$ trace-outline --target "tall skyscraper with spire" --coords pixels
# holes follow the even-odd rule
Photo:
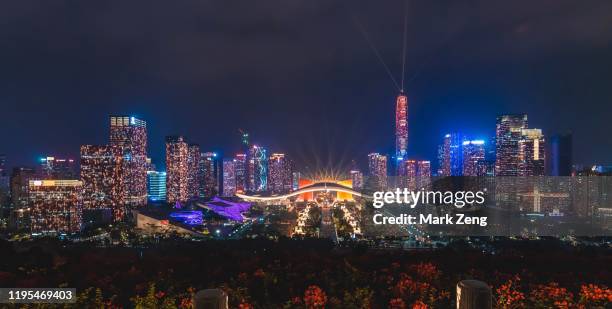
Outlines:
[[[396,124],[395,132],[396,138],[396,152],[395,154],[398,161],[404,160],[406,158],[407,152],[408,133],[407,106],[408,103],[406,95],[405,95],[402,90],[396,99],[396,111],[395,115],[396,119],[395,125]]]
[[[395,116],[396,120],[395,135],[396,138],[395,143],[396,148],[395,155],[395,169],[396,175],[402,177],[406,176],[406,173],[404,161],[406,160],[407,152],[408,133],[407,108],[408,100],[402,89],[400,92],[396,99],[396,107]],[[405,179],[400,179],[400,183],[404,183]]]

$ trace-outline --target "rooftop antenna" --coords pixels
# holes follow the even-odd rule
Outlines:
[[[407,16],[408,1],[406,0],[404,6],[404,18],[403,39],[402,60],[402,64],[401,83],[400,92],[404,92],[405,69],[406,59],[407,37]]]

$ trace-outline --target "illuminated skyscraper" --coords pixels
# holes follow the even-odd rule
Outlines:
[[[460,133],[451,133],[445,135],[442,143],[438,149],[438,176],[461,176],[463,173],[463,142],[465,141],[465,137]]]
[[[35,170],[33,168],[25,167],[15,167],[12,171],[10,181],[11,201],[14,208],[25,208],[28,204],[28,188],[29,180],[34,179],[36,174]]]
[[[270,156],[269,161],[269,174],[268,189],[273,193],[277,194],[290,192],[292,188],[292,163],[290,159],[284,154],[280,153],[275,153]]]
[[[235,171],[236,191],[240,193],[246,192],[248,187],[247,185],[248,181],[247,170],[247,159],[245,153],[236,154],[234,161],[235,161]]]
[[[219,176],[220,170],[218,157],[216,153],[212,152],[204,152],[206,153],[201,153],[199,170],[200,184],[200,189],[199,191],[200,197],[209,198],[214,196],[219,193]]]
[[[426,161],[420,160],[422,161],[417,161],[416,182],[418,190],[419,189],[427,189],[431,182],[431,165],[430,161]]]
[[[518,176],[521,162],[521,157],[519,144],[522,138],[522,130],[527,129],[528,123],[526,114],[520,114],[516,115],[502,115],[497,118],[496,133],[496,153],[495,176]]]
[[[125,178],[123,174],[125,170],[122,166],[124,162],[123,149],[117,146],[101,145],[83,145],[80,150],[81,162],[81,179],[83,187],[83,209],[89,210],[110,209],[112,213],[113,220],[117,221],[122,220],[125,214],[125,207],[126,187],[124,183]]]
[[[370,153],[368,156],[368,164],[370,177],[372,177],[378,189],[386,188],[387,184],[387,156],[376,153]]]
[[[10,178],[8,175],[6,168],[6,157],[4,154],[0,154],[0,212],[3,207],[8,206],[8,202],[10,183]]]
[[[416,160],[405,160],[404,163],[405,167],[404,168],[406,172],[406,180],[405,185],[408,190],[413,191],[417,190],[418,183],[417,182],[417,172],[418,168]]]
[[[296,171],[292,172],[292,191],[294,191],[298,190],[300,185],[301,174],[299,171]]]
[[[157,171],[151,170],[147,172],[148,200],[155,203],[160,202],[165,202],[167,197],[166,194],[166,176],[167,178],[166,172],[162,171]]]
[[[253,145],[249,148],[247,171],[249,179],[249,190],[255,192],[263,192],[268,190],[268,161],[267,150],[261,146]]]
[[[359,190],[363,189],[364,183],[363,174],[361,171],[354,169],[350,171],[351,180],[352,184],[352,188],[355,190]]]
[[[545,140],[543,135],[541,129],[522,129],[522,136],[519,142],[519,176],[544,176],[545,172]]]
[[[469,141],[463,141],[463,176],[483,176],[486,174],[485,155],[485,142],[482,140],[473,140]]]
[[[395,155],[398,161],[405,159],[407,153],[408,133],[407,107],[408,103],[406,95],[402,92],[396,97],[396,110],[395,114],[396,120],[395,124],[396,126],[395,130],[396,140],[396,151]]]
[[[167,203],[174,204],[177,202],[186,202],[189,198],[189,185],[188,181],[189,177],[189,162],[188,164],[189,149],[188,145],[182,136],[168,136],[166,139],[166,195]]]
[[[43,179],[77,179],[78,177],[76,171],[77,170],[75,161],[72,159],[65,159],[57,158],[52,156],[48,156],[40,159],[40,167],[39,176]]]
[[[451,139],[451,135],[447,133],[444,137],[442,144],[439,145],[438,152],[438,176],[451,176],[451,157],[450,153]]]
[[[201,178],[199,176],[200,162],[201,158],[200,149],[199,145],[195,144],[188,144],[188,156],[187,160],[188,170],[188,194],[189,198],[197,198],[199,195],[200,186],[201,186],[200,182]]]
[[[132,116],[110,116],[110,146],[121,147],[124,158],[123,168],[126,170],[123,172],[127,206],[145,206],[147,201],[146,174],[147,169],[146,165],[147,153],[147,128],[144,120]]]
[[[431,182],[431,165],[430,161],[418,160],[405,160],[406,179],[406,183],[405,185],[408,190],[413,191],[424,189],[428,188]]]
[[[234,196],[236,193],[236,159],[231,158],[223,159],[223,175],[222,184],[223,182],[222,190],[223,196],[228,197]]]
[[[78,180],[30,180],[28,185],[29,189],[28,193],[30,210],[30,225],[32,233],[71,233],[80,231],[81,226],[82,204],[82,182]]]

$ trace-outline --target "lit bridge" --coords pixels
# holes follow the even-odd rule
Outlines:
[[[292,197],[317,192],[333,192],[345,194],[360,197],[366,199],[372,199],[372,197],[361,193],[361,192],[356,191],[349,187],[333,182],[315,182],[290,193],[282,195],[268,196],[258,196],[241,194],[237,193],[236,196],[242,198],[243,200],[255,202],[265,202],[286,200]]]

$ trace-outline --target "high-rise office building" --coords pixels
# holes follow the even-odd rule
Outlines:
[[[528,128],[527,114],[520,114],[516,115],[502,115],[497,118],[496,131],[496,155],[495,176],[518,176],[520,173],[521,156],[519,144],[523,136],[523,130]]]
[[[443,139],[443,142],[439,145],[438,150],[438,170],[437,175],[443,177],[447,176],[451,176],[451,157],[450,153],[451,139],[451,134],[446,134]]]
[[[226,197],[230,197],[236,195],[236,159],[232,158],[225,158],[223,160],[222,195]]]
[[[301,172],[297,171],[293,171],[295,172],[292,172],[292,191],[295,191],[299,189],[300,187]]]
[[[368,161],[369,173],[378,189],[386,188],[387,184],[387,156],[376,153],[370,153],[368,156]]]
[[[165,202],[166,200],[166,178],[167,176],[165,171],[160,171],[148,170],[147,173],[148,200],[154,203]]]
[[[403,180],[405,173],[403,161],[406,160],[408,140],[408,128],[407,109],[408,101],[406,96],[401,90],[396,99],[395,120],[395,161],[394,159],[395,166],[391,167],[395,169],[395,174]]]
[[[450,133],[450,164],[451,176],[463,176],[463,143],[465,140],[465,136],[460,133]]]
[[[187,159],[188,171],[188,194],[189,198],[197,198],[199,195],[201,185],[200,168],[200,160],[202,159],[199,145],[195,144],[188,144],[188,155]]]
[[[12,171],[10,182],[11,200],[13,208],[22,208],[27,207],[28,203],[28,190],[29,180],[35,179],[36,175],[35,169],[27,167],[15,167]]]
[[[75,160],[71,159],[67,159],[59,158],[51,156],[47,156],[40,159],[40,169],[38,173],[41,179],[78,179],[76,164]]]
[[[397,96],[396,101],[395,121],[396,151],[395,156],[399,162],[405,158],[407,153],[408,139],[408,131],[407,108],[408,103],[407,96],[402,92]]]
[[[418,190],[419,189],[425,189],[430,185],[431,181],[431,165],[430,161],[420,160],[421,161],[417,161],[416,182]]]
[[[219,160],[217,154],[213,152],[206,152],[201,154],[199,170],[200,184],[200,189],[199,191],[200,197],[209,198],[213,197],[219,193],[219,179],[220,171]]]
[[[236,154],[234,159],[235,171],[236,191],[240,193],[245,193],[248,187],[247,162],[247,155],[244,153]]]
[[[463,143],[465,139],[464,135],[460,133],[449,133],[444,136],[443,140],[438,149],[438,176],[459,176],[463,175]]]
[[[422,189],[426,189],[431,183],[431,162],[424,160],[406,160],[404,164],[405,164],[406,176],[406,188],[411,191],[414,191]]]
[[[189,170],[188,158],[189,154],[189,147],[185,140],[182,136],[168,136],[166,139],[166,199],[168,203],[173,204],[177,202],[186,202],[189,198],[189,188],[188,184]]]
[[[485,142],[482,140],[469,140],[463,142],[463,176],[483,176],[486,174],[486,167],[483,175],[483,167],[485,163]]]
[[[352,187],[355,190],[359,190],[363,189],[364,183],[363,174],[361,171],[354,169],[353,168],[350,172]]]
[[[550,139],[550,144],[549,157],[547,160],[549,163],[549,175],[554,176],[571,176],[573,162],[572,157],[573,148],[572,147],[572,134],[569,133],[552,136]]]
[[[418,185],[417,178],[417,172],[418,168],[416,160],[405,160],[404,164],[405,164],[406,177],[405,184],[403,184],[408,190],[413,191],[417,190]]]
[[[275,153],[270,156],[269,161],[269,170],[268,189],[273,193],[277,194],[290,192],[292,188],[292,163],[290,159],[284,154],[280,153]]]
[[[82,204],[82,182],[79,180],[67,180],[29,180],[28,189],[30,212],[30,225],[32,233],[72,233],[80,231],[81,226]]]
[[[146,161],[147,157],[147,129],[145,121],[136,117],[130,116],[110,116],[110,146],[121,147],[124,159],[122,167],[124,169],[123,173],[126,197],[125,201],[128,206],[146,206],[147,198],[146,177],[147,165]]]
[[[268,190],[268,161],[267,150],[263,147],[255,145],[252,145],[249,150],[248,157],[247,172],[248,176],[249,190],[255,192],[263,192]]]
[[[0,153],[0,209],[4,207],[8,207],[8,203],[10,183],[10,178],[8,175],[6,164],[6,155]]]
[[[545,172],[545,140],[543,135],[541,129],[523,129],[521,138],[519,142],[519,176],[544,176]]]
[[[83,210],[111,209],[113,220],[118,221],[123,219],[125,213],[126,199],[126,190],[124,174],[125,170],[123,166],[124,160],[123,149],[117,146],[101,145],[83,145],[80,150],[81,164],[81,172],[80,172],[83,189]]]

